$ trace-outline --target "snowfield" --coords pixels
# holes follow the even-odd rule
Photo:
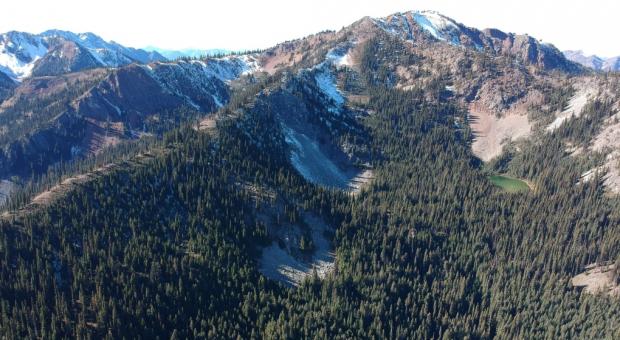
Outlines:
[[[448,41],[456,45],[460,44],[458,36],[451,36],[444,32],[455,31],[459,32],[459,27],[449,19],[435,12],[430,11],[414,12],[413,17],[416,23],[438,40]]]
[[[161,55],[147,52],[143,50],[125,47],[114,42],[107,42],[97,35],[90,33],[84,33],[76,34],[71,32],[58,30],[50,30],[40,34],[33,34],[21,32],[10,32],[0,35],[0,71],[6,74],[13,79],[19,81],[30,76],[36,62],[50,52],[54,45],[54,41],[59,39],[73,42],[86,49],[101,67],[118,67],[136,62],[143,63],[166,60]],[[62,51],[55,56],[63,57]]]
[[[330,50],[326,56],[326,61],[340,68],[340,67],[351,66],[352,62],[351,56],[348,48],[337,48]]]
[[[342,106],[344,104],[345,100],[336,85],[335,79],[328,67],[321,67],[319,72],[315,76],[315,80],[317,85],[324,95],[325,95],[336,105],[327,108],[333,113],[337,113]]]
[[[381,18],[377,18],[373,19],[376,24],[387,33],[398,36],[408,41],[412,41],[414,36],[413,28],[407,17],[411,17],[413,23],[436,39],[447,42],[453,45],[457,46],[461,45],[460,41],[461,29],[458,24],[451,19],[444,16],[434,11],[414,11],[406,13],[399,13],[385,19]]]
[[[37,60],[44,56],[49,51],[43,39],[26,33],[11,32],[0,35],[0,71],[6,74],[14,80],[20,80],[29,76]]]

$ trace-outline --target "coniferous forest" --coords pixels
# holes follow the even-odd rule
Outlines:
[[[355,137],[336,129],[334,139],[346,140],[363,152],[375,178],[356,195],[307,181],[291,164],[278,106],[263,104],[278,96],[281,82],[292,81],[294,85],[293,97],[320,107],[300,81],[285,72],[253,80],[244,89],[233,92],[230,103],[211,115],[221,116],[212,132],[196,129],[195,112],[167,112],[165,117],[189,117],[168,123],[150,138],[121,145],[98,156],[50,168],[13,196],[0,223],[0,333],[3,338],[178,339],[194,338],[225,339],[366,339],[496,339],[620,338],[620,305],[615,297],[586,294],[568,282],[588,264],[620,261],[620,200],[606,193],[599,177],[577,185],[588,160],[568,158],[564,141],[580,144],[596,133],[595,123],[605,119],[610,103],[592,102],[584,118],[563,125],[553,133],[540,134],[506,149],[495,161],[484,164],[470,151],[474,135],[466,123],[468,114],[445,90],[448,82],[440,77],[433,83],[405,90],[392,87],[390,57],[413,65],[421,60],[405,52],[401,43],[385,38],[369,40],[360,58],[360,72],[336,71],[350,89],[369,98],[355,108],[369,113],[355,118]],[[314,273],[294,288],[267,278],[258,269],[262,248],[270,243],[268,227],[258,212],[274,206],[276,201],[286,202],[281,220],[295,223],[306,211],[319,215],[334,228],[330,239],[335,253],[334,271],[323,278]],[[63,178],[114,161],[125,164],[80,183],[49,204],[32,209],[21,209],[42,189],[61,182]],[[531,183],[530,191],[509,194],[489,181],[489,173],[507,173]],[[564,106],[570,91],[551,93],[553,105]],[[307,117],[309,124],[326,124],[322,115]]]

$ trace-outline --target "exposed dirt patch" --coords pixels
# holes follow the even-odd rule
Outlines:
[[[607,156],[608,161],[605,164],[607,171],[603,179],[604,180],[604,184],[609,192],[613,194],[620,194],[620,171],[619,167],[620,163],[620,151],[616,150],[615,152]]]
[[[618,78],[613,76],[593,77],[579,79],[574,86],[577,90],[566,110],[558,117],[554,123],[561,124],[560,119],[564,117],[568,119],[580,116],[585,105],[594,100],[611,103],[610,112],[600,112],[608,116],[598,128],[598,134],[587,143],[580,145],[574,145],[567,143],[567,151],[573,156],[587,156],[591,154],[597,154],[605,156],[603,161],[581,175],[579,183],[586,183],[598,175],[606,189],[607,193],[613,195],[620,194],[620,96]],[[552,124],[546,130],[551,130],[556,127]]]
[[[219,122],[221,122],[237,118],[239,116],[235,114],[223,114],[220,112],[216,112],[207,115],[207,116],[200,120],[196,126],[193,126],[195,130],[208,134],[213,137],[218,136],[218,129],[217,127]]]
[[[81,174],[71,177],[65,179],[60,183],[47,190],[40,193],[32,199],[30,205],[35,206],[42,206],[49,205],[53,201],[71,190],[74,186],[85,183],[92,178],[107,173],[117,166],[114,164],[107,164],[105,165],[85,174]]]
[[[596,175],[604,174],[602,180],[607,192],[611,194],[620,194],[620,150],[614,150],[605,156],[605,161],[603,165],[596,167],[585,172],[581,175],[580,182],[588,182]]]
[[[207,131],[205,132],[210,131],[216,128],[216,124],[217,120],[215,115],[209,115],[209,116],[199,122],[198,129],[198,130]]]
[[[500,155],[503,147],[506,143],[531,135],[531,124],[528,119],[527,112],[522,110],[517,109],[508,111],[500,116],[480,104],[474,103],[469,107],[470,117],[470,124],[475,136],[472,145],[473,153],[482,160],[486,162]]]
[[[124,138],[124,126],[122,122],[103,122],[90,118],[85,118],[86,122],[86,130],[81,147],[86,153],[95,155],[99,153],[104,149],[119,144]]]
[[[243,190],[249,193],[252,198],[255,202],[266,203],[272,203],[276,200],[277,196],[276,192],[274,190],[267,188],[258,186],[249,182],[238,182],[237,185]]]
[[[346,94],[347,102],[351,104],[352,105],[366,105],[368,104],[370,100],[370,96],[366,95],[364,95]]]
[[[374,173],[371,169],[366,169],[361,172],[352,179],[350,180],[349,185],[351,194],[355,195],[359,194],[364,187],[374,178]]]
[[[586,271],[572,278],[571,281],[572,286],[584,289],[586,293],[595,294],[607,294],[615,297],[620,296],[620,287],[615,280],[615,264],[608,264],[600,266],[595,264],[591,264],[586,267]]]

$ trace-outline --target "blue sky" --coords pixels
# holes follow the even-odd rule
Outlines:
[[[64,29],[79,32],[91,31],[109,40],[114,40],[129,46],[140,47],[151,45],[172,49],[195,48],[251,49],[268,47],[282,41],[296,38],[327,29],[339,29],[366,15],[376,17],[402,11],[427,9],[436,10],[469,26],[480,28],[493,27],[509,32],[527,33],[546,42],[551,42],[561,49],[579,49],[604,56],[620,55],[618,36],[620,32],[620,0],[561,1],[543,0],[508,1],[504,0],[408,0],[366,0],[350,1],[328,0],[270,0],[248,1],[226,0],[209,1],[191,0],[142,1],[120,0],[95,1],[75,0],[13,0],[4,2],[1,7],[0,32],[17,30],[37,33],[52,28]]]

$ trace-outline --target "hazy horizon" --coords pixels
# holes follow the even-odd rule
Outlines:
[[[12,13],[0,22],[0,33],[12,30],[39,33],[49,29],[61,29],[78,33],[92,32],[107,40],[112,40],[127,46],[142,48],[149,46],[172,50],[205,49],[249,50],[269,47],[283,41],[299,38],[324,30],[338,30],[365,16],[382,17],[393,13],[414,10],[435,10],[468,26],[480,29],[497,28],[503,31],[529,35],[553,44],[561,50],[582,50],[587,54],[609,57],[620,55],[620,46],[613,42],[618,31],[614,16],[620,12],[620,3],[608,0],[563,4],[547,0],[526,0],[519,3],[476,0],[465,3],[451,0],[430,0],[412,1],[390,0],[379,3],[371,1],[341,2],[321,0],[303,3],[274,0],[256,2],[232,1],[214,4],[185,0],[175,1],[174,5],[158,0],[145,4],[112,0],[87,6],[83,2],[72,0],[62,0],[51,3],[40,0],[4,3],[4,13]]]

